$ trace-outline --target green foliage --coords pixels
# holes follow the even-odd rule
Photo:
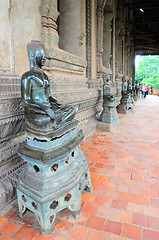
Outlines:
[[[140,56],[139,59],[139,63],[137,67],[136,66],[135,76],[135,80],[146,85],[147,86],[151,86],[149,85],[155,86],[158,90],[159,88],[159,55],[156,55],[152,56]]]

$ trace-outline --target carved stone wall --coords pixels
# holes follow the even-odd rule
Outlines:
[[[46,54],[47,60],[44,69],[50,78],[52,95],[58,100],[64,104],[69,104],[74,106],[77,111],[76,117],[79,122],[78,126],[83,129],[86,136],[96,129],[96,117],[102,109],[103,73],[108,73],[111,79],[111,93],[117,96],[117,103],[120,105],[122,80],[123,74],[133,82],[134,71],[133,64],[134,55],[133,38],[131,25],[128,21],[128,7],[124,6],[124,1],[104,0],[40,0],[32,1],[16,0],[8,1],[0,0],[0,4],[3,14],[0,15],[1,24],[0,29],[0,49],[1,53],[0,66],[0,168],[0,208],[15,197],[15,188],[18,175],[24,163],[19,159],[18,152],[24,140],[24,129],[23,110],[20,98],[20,76],[29,69],[29,65],[26,48],[26,44],[34,39],[41,40],[44,44],[46,48]],[[78,8],[76,12],[73,6],[78,2]],[[75,22],[70,21],[69,15]],[[74,30],[77,22],[78,27]],[[68,33],[66,27],[69,28]],[[67,45],[65,40],[67,37]]]
[[[16,197],[16,185],[18,177],[21,171],[24,164],[18,155],[18,151],[19,151],[24,141],[24,128],[23,109],[21,104],[20,93],[20,80],[18,76],[12,74],[8,71],[0,70],[0,208],[1,208],[14,198]]]

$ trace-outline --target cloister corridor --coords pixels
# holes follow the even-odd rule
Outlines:
[[[39,227],[37,221],[31,212],[26,212],[26,217],[22,221],[18,216],[18,212],[16,200],[0,212],[0,240],[9,240],[13,239],[22,240],[40,240],[44,239],[51,240],[64,240],[68,239],[81,240],[126,240],[130,239],[139,240],[159,240],[159,106],[159,97],[155,96],[148,96],[144,99],[139,99],[135,104],[135,112],[124,115],[119,114],[120,122],[120,129],[118,133],[96,132],[85,140],[81,146],[87,155],[90,167],[93,189],[92,195],[84,193],[82,199],[82,217],[75,221],[67,209],[61,213],[56,220],[53,235],[46,237],[39,236]]]

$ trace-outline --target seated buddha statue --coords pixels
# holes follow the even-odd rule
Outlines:
[[[21,90],[22,100],[24,107],[24,111],[25,121],[28,128],[35,129],[41,131],[49,131],[59,129],[63,125],[70,121],[74,118],[76,111],[72,106],[64,106],[52,97],[50,93],[50,82],[48,76],[43,72],[42,68],[44,65],[46,60],[44,46],[40,41],[31,41],[27,46],[28,55],[29,55],[30,66],[30,70],[22,75],[21,84]]]
[[[132,85],[129,79],[128,82],[127,89],[128,93],[132,94]]]
[[[103,74],[104,85],[103,86],[103,95],[104,101],[111,101],[112,102],[118,98],[111,94],[110,93],[109,79],[110,80],[109,74],[105,73],[106,74]]]
[[[123,81],[122,86],[122,91],[123,93],[127,93],[127,78],[123,76],[123,80],[122,83]]]

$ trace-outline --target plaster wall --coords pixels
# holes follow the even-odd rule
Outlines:
[[[10,69],[10,56],[9,39],[9,1],[5,0],[0,0],[0,51],[1,55],[0,60],[0,69],[4,68],[5,69]]]
[[[11,19],[12,37],[14,45],[14,57],[15,73],[21,76],[24,72],[29,70],[29,64],[26,47],[27,43],[31,41],[32,40],[40,40],[41,38],[41,22],[40,7],[41,1],[39,0],[34,1],[30,0],[20,1],[22,0],[12,0],[11,13]]]

